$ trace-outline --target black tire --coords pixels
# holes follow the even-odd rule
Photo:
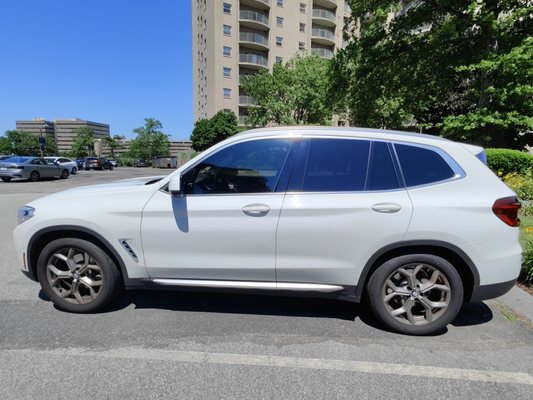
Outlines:
[[[115,168],[111,165],[110,164],[109,169],[110,171],[114,169]]]
[[[35,171],[32,171],[29,178],[30,181],[35,182],[39,181],[40,177],[40,176],[39,172]]]
[[[94,244],[83,239],[71,238],[64,238],[52,241],[44,248],[38,258],[37,269],[38,279],[43,290],[51,301],[59,308],[66,311],[77,313],[89,313],[99,311],[110,305],[116,297],[122,287],[121,277],[118,268],[106,252]],[[76,265],[69,266],[63,258],[56,257],[56,255],[64,255]],[[51,270],[49,266],[53,266],[55,270],[67,275],[62,277]],[[90,257],[85,259],[85,253]],[[78,276],[74,275],[78,270]],[[63,292],[63,296],[58,295]]]
[[[1,177],[2,181],[6,182],[10,182],[12,178],[10,177]]]
[[[67,169],[63,169],[65,170],[62,170],[61,175],[61,179],[67,179],[69,176],[70,175],[68,170]]]
[[[71,175],[72,173],[73,175],[77,173],[77,168],[75,167],[73,167],[71,171]]]
[[[443,330],[458,314],[463,302],[463,286],[460,276],[455,268],[446,260],[437,256],[426,254],[413,254],[394,258],[386,262],[377,268],[369,279],[367,286],[367,295],[371,309],[378,320],[389,329],[399,333],[413,335],[428,335],[437,333]]]

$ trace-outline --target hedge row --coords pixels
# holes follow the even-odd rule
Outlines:
[[[528,153],[515,150],[505,149],[486,149],[487,161],[490,168],[495,172],[502,175],[506,175],[512,173],[525,174],[528,172],[533,171],[533,156]]]

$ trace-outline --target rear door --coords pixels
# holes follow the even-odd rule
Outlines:
[[[297,163],[283,205],[279,223],[276,244],[277,253],[276,270],[278,283],[291,282],[339,285],[348,288],[356,285],[363,267],[372,254],[385,245],[402,240],[407,231],[412,212],[412,203],[398,175],[392,147],[388,142],[329,137],[307,139],[301,144]]]

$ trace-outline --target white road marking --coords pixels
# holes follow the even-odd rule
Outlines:
[[[332,370],[361,373],[393,375],[469,381],[515,384],[533,385],[533,376],[527,373],[468,369],[448,368],[415,365],[371,362],[331,359],[301,358],[261,355],[177,351],[137,348],[124,348],[100,351],[88,350],[81,348],[71,348],[69,349],[43,350],[24,349],[20,350],[7,350],[11,353],[18,353],[50,355],[96,357],[124,359],[152,360],[161,361],[202,363],[230,365],[242,365],[323,370]]]

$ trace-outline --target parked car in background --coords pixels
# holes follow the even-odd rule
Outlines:
[[[15,156],[0,161],[0,177],[5,183],[17,178],[26,179],[33,181],[37,181],[42,178],[48,178],[53,177],[65,179],[70,176],[69,168],[40,157],[22,156]]]
[[[78,170],[83,170],[84,168],[84,166],[85,158],[78,158],[75,160],[77,164]]]
[[[84,169],[87,170],[93,169],[96,170],[113,170],[113,166],[106,158],[102,157],[87,157],[85,160],[84,165]]]
[[[143,159],[138,159],[134,161],[133,166],[136,167],[147,167],[147,164],[145,160]]]
[[[72,174],[76,174],[78,170],[78,165],[76,161],[67,158],[61,157],[50,156],[48,157],[43,157],[47,160],[49,160],[55,163],[59,163],[59,165],[69,168],[70,173]]]
[[[116,168],[117,166],[118,168],[118,164],[117,160],[113,159],[108,159],[108,162],[111,163],[112,166]]]
[[[0,155],[0,161],[8,158],[13,157],[13,156],[4,155]]]

